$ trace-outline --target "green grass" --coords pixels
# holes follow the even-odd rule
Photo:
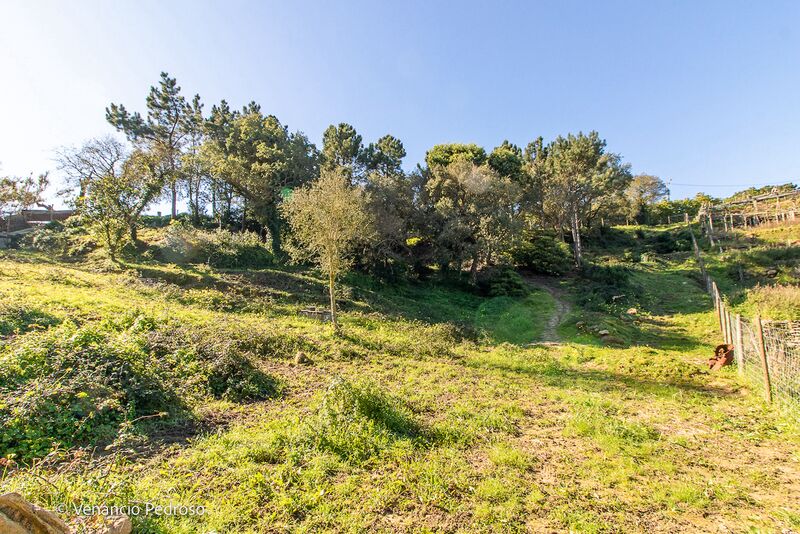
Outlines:
[[[0,385],[3,396],[32,376],[23,369],[46,369],[39,357],[82,354],[94,360],[114,355],[159,376],[158,384],[183,402],[183,412],[139,421],[125,411],[109,427],[111,439],[59,446],[45,461],[0,468],[0,492],[17,491],[41,506],[76,504],[180,503],[206,506],[204,516],[136,516],[136,531],[159,533],[299,531],[475,531],[494,532],[555,531],[598,532],[700,531],[778,531],[800,528],[800,437],[793,417],[769,407],[728,368],[712,374],[703,365],[719,338],[710,301],[698,285],[687,253],[628,263],[637,293],[637,315],[626,315],[627,303],[609,301],[594,309],[575,308],[561,329],[564,345],[534,345],[553,309],[552,297],[538,290],[523,298],[483,298],[458,285],[437,282],[384,284],[358,275],[348,277],[342,291],[343,338],[333,337],[328,326],[296,314],[305,305],[325,305],[325,283],[312,272],[274,267],[251,271],[222,270],[141,260],[116,269],[100,261],[65,263],[17,250],[0,256],[0,358],[5,363]],[[246,380],[240,356],[275,386],[263,395],[233,395]],[[594,331],[576,324],[609,328],[624,344],[607,346]],[[97,332],[105,342],[86,345],[73,340],[76,330]],[[231,380],[213,381],[214,369],[228,369]],[[305,352],[313,363],[294,365],[297,350]],[[49,338],[59,350],[34,351]],[[592,261],[616,261],[595,250]],[[572,297],[582,290],[581,281],[572,281]]]
[[[501,343],[524,344],[533,342],[540,339],[547,319],[554,310],[554,304],[552,298],[543,289],[533,292],[525,298],[495,297],[483,302],[478,308],[474,321],[477,327],[485,331],[490,340]]]

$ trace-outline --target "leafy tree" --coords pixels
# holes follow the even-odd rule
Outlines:
[[[182,149],[187,132],[184,127],[186,116],[191,110],[181,93],[175,78],[170,78],[166,72],[162,72],[158,86],[152,86],[146,99],[147,113],[146,119],[138,112],[130,113],[123,105],[111,104],[106,110],[106,120],[119,131],[123,131],[130,141],[140,150],[148,150],[160,162],[154,169],[160,180],[164,180],[171,190],[171,212],[173,219],[177,214],[177,200],[178,182],[181,177],[180,161]]]
[[[386,135],[367,148],[365,161],[370,172],[365,177],[365,188],[368,194],[367,207],[375,226],[376,236],[365,249],[361,259],[368,269],[383,275],[396,273],[396,269],[409,259],[410,251],[407,242],[415,216],[414,193],[412,180],[402,171],[402,161],[406,154],[402,141],[390,135]]]
[[[265,116],[253,105],[243,113],[235,115],[219,134],[219,139],[215,135],[203,146],[204,158],[211,171],[228,182],[247,202],[258,222],[268,228],[272,242],[273,253],[280,256],[282,252],[281,236],[282,220],[278,207],[285,191],[309,181],[315,175],[317,157],[316,150],[303,134],[289,134],[288,129],[274,116]]]
[[[292,235],[298,246],[289,249],[296,260],[312,259],[328,276],[331,318],[336,333],[340,330],[337,315],[335,283],[338,277],[348,270],[352,262],[352,253],[357,242],[369,239],[372,234],[370,220],[366,207],[365,194],[361,188],[350,185],[349,169],[344,168],[333,170],[323,170],[319,179],[307,186],[296,189],[287,201],[281,205],[281,210],[288,220],[292,230]]]
[[[653,205],[669,196],[669,190],[663,180],[655,176],[645,174],[641,174],[633,177],[625,192],[625,195],[629,203],[631,211],[630,215],[635,218],[641,223],[645,223],[649,222],[649,209]]]
[[[513,237],[519,219],[516,210],[519,198],[519,187],[508,178],[501,176],[486,164],[477,165],[467,156],[456,156],[449,165],[435,167],[426,185],[427,194],[432,204],[436,219],[435,237],[440,254],[440,260],[447,265],[454,260],[458,269],[464,259],[471,258],[470,277],[475,281],[480,261],[490,263],[494,254],[505,249]]]
[[[572,234],[575,263],[580,266],[582,261],[581,226],[586,224],[596,213],[605,197],[616,194],[626,188],[631,179],[628,166],[621,163],[621,158],[616,154],[606,152],[606,142],[600,138],[597,132],[592,131],[587,135],[580,133],[576,135],[570,134],[566,137],[559,136],[548,148],[548,180],[544,187],[546,210],[553,212],[550,218],[562,221],[566,219]]]
[[[363,175],[365,155],[361,137],[356,131],[354,127],[346,123],[341,123],[337,126],[331,125],[323,132],[322,162],[325,169],[330,170],[344,168],[352,180],[358,180]]]
[[[425,159],[427,166],[431,169],[438,167],[445,167],[457,159],[464,159],[469,161],[476,165],[481,165],[486,162],[487,157],[484,149],[475,144],[467,144],[451,143],[435,145],[427,152]]]
[[[93,175],[84,181],[84,192],[74,201],[78,212],[88,220],[108,252],[112,260],[116,260],[117,254],[128,240],[135,241],[137,228],[142,213],[157,197],[164,185],[160,173],[154,169],[162,162],[150,152],[137,149],[123,159],[118,160],[102,175]],[[114,146],[110,148],[115,154],[119,147]]]
[[[17,214],[34,205],[40,205],[44,202],[43,198],[43,194],[49,183],[48,174],[44,173],[35,178],[31,175],[26,177],[8,177],[0,178],[0,215],[6,219],[6,234],[10,234],[12,216]]]
[[[233,217],[233,207],[236,194],[229,178],[225,173],[225,169],[219,164],[219,160],[229,157],[231,153],[227,145],[227,139],[233,127],[233,122],[239,113],[231,109],[226,101],[222,100],[219,105],[212,106],[211,112],[204,125],[204,143],[200,150],[200,158],[204,166],[215,170],[211,177],[211,199],[213,215],[217,218],[220,228],[226,225],[231,226]]]

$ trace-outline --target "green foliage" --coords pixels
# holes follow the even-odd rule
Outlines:
[[[270,266],[273,262],[273,256],[258,236],[251,232],[234,232],[219,229],[212,231],[199,230],[185,224],[173,222],[168,228],[160,245],[159,254],[166,260],[176,263],[205,263],[211,266],[221,268],[243,269],[247,268],[258,269]]]
[[[540,235],[529,241],[524,241],[513,248],[510,252],[511,257],[515,265],[535,273],[554,276],[558,276],[570,271],[573,265],[568,245],[550,236]]]
[[[577,302],[583,307],[590,310],[614,310],[609,307],[613,304],[625,306],[630,305],[636,305],[641,290],[632,279],[632,271],[627,267],[620,265],[585,264],[580,271],[582,281],[580,290],[577,295]]]
[[[481,294],[493,297],[498,296],[524,296],[528,293],[528,289],[527,285],[518,272],[510,266],[499,266],[497,267],[489,267],[480,271],[477,278],[477,287]]]
[[[0,304],[0,338],[14,334],[23,333],[28,330],[36,330],[46,328],[59,322],[54,316],[40,309],[32,308],[12,302],[4,302]]]
[[[467,144],[451,143],[449,144],[440,144],[433,147],[426,153],[425,162],[430,169],[437,167],[445,167],[459,160],[467,161],[479,166],[486,162],[487,158],[485,150],[481,147],[475,144]]]
[[[361,462],[379,454],[396,440],[414,438],[420,435],[422,429],[414,420],[410,410],[396,399],[391,397],[370,382],[353,383],[340,379],[334,379],[325,392],[315,415],[307,424],[307,429],[302,439],[315,449],[331,452],[348,461]]]
[[[64,223],[58,222],[51,222],[26,235],[21,246],[46,253],[54,256],[73,257],[84,256],[95,248],[96,244],[91,238],[82,224],[79,217],[72,217]]]
[[[7,430],[0,441],[0,455],[14,454],[24,459],[44,456],[54,447],[69,447],[111,442],[123,427],[123,423],[142,417],[164,414],[173,419],[189,417],[190,404],[209,398],[245,401],[267,398],[279,393],[278,383],[256,367],[244,344],[221,340],[211,334],[193,337],[181,329],[165,325],[157,329],[154,319],[133,311],[113,321],[107,320],[81,327],[70,321],[41,332],[32,332],[11,342],[0,350],[0,419]],[[54,324],[53,320],[29,310],[24,319],[32,324]]]

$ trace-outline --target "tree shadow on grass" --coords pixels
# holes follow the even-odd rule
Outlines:
[[[626,389],[630,389],[643,394],[666,398],[672,398],[679,391],[700,395],[709,400],[721,397],[729,397],[737,395],[735,391],[725,388],[707,384],[689,377],[666,376],[662,378],[646,377],[605,369],[584,369],[567,366],[556,360],[549,358],[528,364],[506,360],[497,360],[474,362],[475,366],[499,370],[528,376],[540,380],[548,386],[566,389],[578,388],[594,392],[602,392]],[[698,367],[696,376],[707,376]]]

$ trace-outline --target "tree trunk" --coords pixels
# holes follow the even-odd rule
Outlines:
[[[331,320],[335,333],[338,334],[340,333],[340,328],[338,323],[337,314],[336,300],[335,293],[335,287],[334,274],[332,270],[329,270],[329,290],[330,302]]]
[[[137,240],[138,236],[137,228],[135,224],[133,224],[129,226],[129,233],[131,241],[135,244]]]
[[[280,231],[280,225],[278,221],[274,218],[270,219],[266,225],[270,235],[272,252],[275,257],[279,258],[283,255],[281,238]]]
[[[473,285],[477,283],[477,275],[479,259],[479,255],[477,252],[473,257],[473,258],[470,270],[470,279]]]
[[[579,224],[579,220],[577,211],[573,211],[571,222],[571,228],[574,245],[574,255],[576,266],[580,267],[582,264],[582,252],[580,232]]]
[[[172,219],[176,218],[177,214],[177,188],[174,182],[171,187],[171,217]]]

